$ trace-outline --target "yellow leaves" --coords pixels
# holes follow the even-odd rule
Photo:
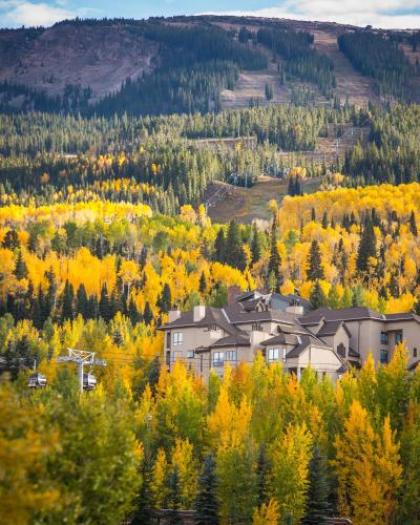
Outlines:
[[[158,451],[156,460],[155,461],[152,472],[152,479],[150,485],[150,489],[153,502],[156,508],[164,508],[164,504],[167,496],[168,491],[166,481],[168,470],[168,465],[165,452],[161,447]]]
[[[248,436],[250,423],[252,412],[250,405],[244,397],[237,408],[230,400],[226,386],[222,386],[214,412],[208,416],[208,427],[212,442],[222,448],[232,447],[237,448],[243,446],[244,440]]]
[[[385,313],[390,314],[392,313],[409,312],[413,310],[415,303],[415,297],[410,293],[403,293],[400,297],[396,298],[395,297],[391,297],[387,300]]]
[[[182,206],[181,205],[180,214],[180,218],[185,221],[190,223],[195,224],[197,220],[197,215],[195,211],[191,205],[187,204]]]
[[[334,464],[337,470],[339,486],[338,491],[340,509],[342,513],[351,517],[356,525],[364,525],[368,523],[379,525],[390,523],[396,508],[396,497],[398,488],[401,482],[402,471],[395,436],[391,431],[389,418],[385,418],[380,434],[375,432],[367,412],[358,401],[354,401],[350,409],[350,413],[345,423],[343,435],[337,436],[335,441],[336,457]]]
[[[270,499],[267,503],[255,510],[253,517],[252,525],[277,525],[279,520],[279,505],[274,499]]]
[[[173,448],[171,461],[172,469],[176,469],[179,477],[180,491],[180,496],[183,508],[190,508],[196,495],[197,489],[197,480],[198,466],[194,457],[192,444],[188,440],[176,439],[174,448]]]

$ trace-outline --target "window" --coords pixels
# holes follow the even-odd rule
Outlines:
[[[173,345],[176,346],[181,345],[183,342],[183,333],[181,332],[174,332],[173,335]]]
[[[218,326],[215,324],[210,324],[212,325],[208,325],[208,331],[218,331]]]
[[[395,343],[398,344],[402,342],[403,340],[403,332],[404,331],[400,330],[395,333]]]
[[[230,363],[236,363],[237,358],[237,354],[236,350],[229,350],[231,351],[226,351],[225,356],[225,361],[226,361]]]
[[[380,340],[381,344],[388,344],[389,340],[388,339],[388,334],[385,332],[381,332],[380,336]]]
[[[170,348],[171,346],[171,333],[169,332],[167,332],[166,337],[166,344],[167,348]]]
[[[338,355],[339,355],[344,358],[346,357],[346,348],[344,344],[342,343],[340,343],[337,347],[337,351]]]
[[[260,331],[264,330],[262,328],[262,324],[258,322],[254,322],[256,323],[252,323],[252,331]]]
[[[215,367],[219,367],[224,365],[224,352],[214,352],[213,357],[213,366]]]
[[[193,359],[194,357],[194,350],[188,350],[187,353],[187,358],[189,359]]]
[[[383,365],[384,364],[388,363],[389,358],[389,354],[388,350],[384,349],[383,348],[380,352],[380,361]]]
[[[171,353],[172,352],[168,351],[166,353],[166,363],[168,367],[170,366],[171,362]]]
[[[418,355],[418,352],[416,347],[414,347],[413,350],[413,356],[415,359]]]
[[[279,353],[279,348],[270,348],[268,351],[268,360],[269,362],[278,361],[280,352]]]

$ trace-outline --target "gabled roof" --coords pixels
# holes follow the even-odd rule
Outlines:
[[[339,320],[342,321],[359,320],[370,319],[382,321],[386,321],[386,316],[367,307],[355,307],[332,310],[326,307],[322,307],[306,315],[299,318],[299,322],[304,325],[315,324],[323,317],[324,317],[326,321],[335,321]]]
[[[292,334],[284,333],[280,333],[280,334],[265,340],[260,343],[263,346],[269,346],[283,344],[287,344],[292,345],[296,344],[297,340],[297,336]]]
[[[234,334],[238,331],[229,321],[226,317],[222,309],[211,307],[205,307],[205,314],[203,318],[197,322],[194,322],[193,317],[193,311],[189,311],[182,314],[179,318],[172,322],[169,322],[159,328],[163,330],[170,328],[199,327],[206,327],[210,325],[215,325],[222,329],[229,334]]]
[[[331,347],[316,337],[312,335],[304,335],[300,337],[300,341],[298,345],[288,352],[286,358],[292,358],[299,357],[302,352],[312,345],[333,351]],[[339,359],[341,361],[339,357],[337,356]]]
[[[334,336],[342,326],[350,337],[350,333],[344,322],[340,320],[335,320],[333,321],[324,321],[324,323],[319,330],[316,335],[319,337],[332,336]]]
[[[248,333],[243,332],[234,335],[230,335],[222,338],[209,345],[209,348],[223,347],[228,346],[250,346],[250,337]]]
[[[243,304],[237,303],[225,307],[224,310],[230,322],[233,324],[249,323],[267,321],[275,321],[287,324],[293,325],[296,319],[296,315],[288,312],[270,309],[265,311],[246,311]]]

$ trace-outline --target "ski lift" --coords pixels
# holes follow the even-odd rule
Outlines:
[[[29,377],[28,382],[28,387],[31,388],[42,388],[46,387],[47,383],[47,379],[43,374],[39,373],[34,373]]]
[[[90,372],[88,373],[84,373],[83,376],[83,389],[87,391],[93,390],[96,386],[97,384],[97,380],[95,376],[91,373]]]

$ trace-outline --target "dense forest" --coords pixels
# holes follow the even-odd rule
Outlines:
[[[333,96],[333,90],[336,86],[336,82],[333,70],[334,68],[333,63],[329,57],[316,51],[313,46],[314,39],[313,35],[307,32],[282,29],[259,29],[257,35],[257,41],[265,46],[273,52],[278,54],[286,60],[285,69],[285,73],[304,81],[310,82],[316,84],[325,97],[330,98]]]
[[[355,68],[365,75],[373,77],[377,82],[378,95],[394,95],[398,100],[410,99],[411,94],[409,88],[408,83],[410,76],[416,74],[404,53],[398,46],[398,42],[379,34],[366,31],[356,31],[352,33],[345,33],[338,38],[338,44],[340,49],[350,60]]]
[[[272,222],[267,231],[233,222],[226,226],[212,225],[202,205],[196,210],[187,205],[173,218],[153,213],[147,205],[96,201],[25,207],[13,205],[0,208],[1,276],[0,301],[0,437],[3,478],[0,482],[0,520],[11,518],[15,524],[92,523],[116,524],[126,518],[143,525],[153,522],[155,509],[167,508],[176,524],[181,509],[195,509],[198,521],[210,515],[213,524],[281,524],[320,523],[319,519],[338,513],[351,517],[355,525],[417,524],[419,504],[417,486],[419,375],[407,372],[407,353],[402,345],[389,364],[376,370],[369,360],[361,371],[350,370],[336,386],[306,370],[300,383],[276,365],[266,365],[261,357],[230,372],[226,368],[223,381],[213,375],[206,386],[180,362],[168,375],[161,357],[162,336],[156,329],[175,305],[185,311],[200,303],[216,306],[224,305],[231,285],[246,291],[260,285],[290,293],[297,289],[316,306],[364,305],[391,313],[419,309],[420,267],[418,184],[335,190],[286,199],[280,207],[271,202]],[[70,347],[88,349],[107,362],[107,367],[93,367],[100,385],[96,391],[80,395],[74,369],[55,360]],[[41,391],[28,391],[27,380],[35,363],[50,385]],[[366,493],[366,471],[372,490]]]
[[[144,202],[157,211],[168,214],[177,213],[183,204],[199,205],[210,183],[220,181],[250,187],[262,174],[285,178],[293,167],[281,151],[316,151],[320,139],[332,133],[339,138],[345,125],[368,130],[366,141],[357,142],[342,158],[335,158],[327,164],[318,161],[306,166],[307,177],[342,171],[345,176],[340,185],[354,186],[382,182],[397,184],[419,181],[419,106],[396,105],[388,109],[371,108],[358,110],[346,106],[340,109],[287,107],[277,106],[205,114],[140,117],[89,118],[43,114],[0,116],[0,124],[3,131],[0,141],[0,195],[2,204],[50,204],[64,200],[71,202],[105,198],[113,201]],[[232,144],[223,140],[238,139]],[[205,141],[212,138],[215,143]],[[250,136],[255,143],[249,143]]]
[[[307,367],[300,379],[258,355],[221,375],[211,374],[208,384],[192,373],[187,359],[176,361],[169,372],[163,353],[163,327],[172,308],[187,312],[197,305],[223,307],[233,292],[260,289],[302,296],[314,309],[364,306],[385,314],[413,312],[420,315],[420,106],[398,104],[361,108],[331,102],[325,107],[302,106],[312,88],[294,92],[295,104],[219,111],[219,90],[236,85],[240,69],[264,70],[271,52],[283,58],[278,76],[315,85],[329,98],[336,82],[331,61],[313,48],[313,35],[273,23],[252,31],[246,27],[222,29],[208,23],[192,29],[180,23],[169,28],[160,18],[146,22],[120,20],[122,25],[161,46],[160,61],[154,73],[125,83],[120,91],[92,106],[91,91],[68,85],[62,98],[49,98],[30,89],[7,83],[0,85],[0,415],[0,522],[16,525],[121,525],[155,525],[164,508],[170,525],[180,525],[183,511],[193,512],[195,525],[326,525],[330,516],[348,516],[354,525],[418,525],[420,521],[420,372],[407,369],[410,357],[403,343],[397,346],[389,363],[376,366],[370,356],[360,370],[350,367],[335,384]],[[257,189],[262,175],[285,190],[266,203],[267,219],[241,225],[233,216],[226,225],[210,220],[207,196],[213,186],[248,186],[234,191],[245,194]],[[356,67],[377,80],[383,92],[405,97],[406,67],[402,61],[395,75],[383,74],[382,60],[398,60],[398,40],[374,34],[369,56]],[[96,389],[81,392],[74,363],[60,361],[70,348],[93,352],[98,360],[84,369],[98,379]],[[351,34],[344,51],[353,63],[359,60],[362,33]],[[28,388],[40,376],[47,382],[44,388]],[[24,101],[21,113],[12,109],[16,96]],[[298,154],[313,159],[297,165],[292,157]],[[326,162],[325,146],[333,143],[333,152]],[[410,45],[416,47],[419,33],[412,33]],[[75,25],[108,23],[76,20]]]

